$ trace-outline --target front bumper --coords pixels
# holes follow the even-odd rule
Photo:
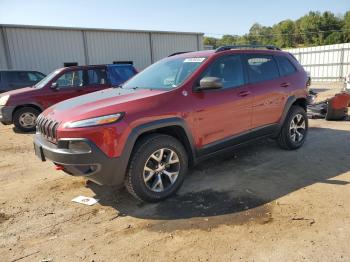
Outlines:
[[[41,134],[37,133],[34,137],[34,144],[35,154],[43,161],[49,160],[62,167],[62,170],[71,175],[76,176],[82,176],[101,185],[109,185],[118,186],[123,184],[127,166],[127,162],[122,157],[116,158],[110,158],[93,143],[86,139],[81,138],[66,139],[62,139],[58,141],[57,145],[46,140]],[[77,142],[84,146],[79,149],[70,148],[70,143],[77,143]]]
[[[0,106],[0,122],[6,125],[11,124],[12,124],[12,117],[15,107],[13,106]]]

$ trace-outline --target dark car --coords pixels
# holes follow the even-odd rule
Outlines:
[[[61,68],[54,71],[35,85],[17,90],[4,93],[0,95],[0,121],[4,124],[10,124],[14,123],[18,129],[25,132],[34,131],[37,117],[41,112],[52,105],[67,99],[119,85],[133,76],[137,73],[135,68],[129,64],[115,64],[111,65],[79,66]]]
[[[40,72],[36,71],[14,70],[0,70],[0,93],[6,92],[17,89],[29,86],[33,86],[34,85],[43,79],[46,75]]]
[[[124,185],[133,196],[143,201],[159,201],[172,195],[180,188],[189,167],[217,153],[234,149],[248,142],[263,138],[274,138],[283,149],[293,150],[302,146],[307,135],[308,123],[306,112],[308,91],[307,86],[308,77],[303,68],[292,55],[273,47],[249,47],[225,46],[216,50],[193,52],[168,57],[150,66],[120,87],[90,94],[62,102],[44,111],[38,118],[37,132],[34,138],[35,151],[42,161],[48,159],[55,163],[60,169],[71,175],[84,177],[99,184],[112,185]]]

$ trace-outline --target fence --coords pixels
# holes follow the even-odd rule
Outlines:
[[[350,43],[343,43],[345,44],[340,44],[320,46],[303,48],[297,48],[285,50],[293,54],[304,67],[306,71],[310,72],[311,77],[313,81],[319,81],[338,82],[343,81],[346,75],[350,74]]]

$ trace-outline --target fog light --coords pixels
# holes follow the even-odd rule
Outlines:
[[[70,142],[69,140],[68,148],[75,153],[90,153],[91,151],[91,149],[89,145],[84,141],[77,141],[71,140]]]

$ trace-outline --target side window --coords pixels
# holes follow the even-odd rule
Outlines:
[[[58,87],[63,88],[76,87],[83,86],[83,70],[79,70],[77,71],[69,71],[65,73],[57,79],[56,84],[57,82]]]
[[[106,78],[106,70],[103,68],[98,68],[94,69],[91,69],[87,70],[87,74],[88,82],[87,80],[88,85],[102,85],[107,83]]]
[[[297,71],[293,64],[290,61],[287,57],[281,56],[275,56],[275,57],[277,60],[279,66],[280,72],[281,70],[281,75],[284,76],[290,75],[296,72]]]
[[[247,58],[247,66],[249,78],[250,83],[255,83],[270,80],[275,79],[279,77],[279,73],[278,68],[275,61],[272,56],[268,55],[258,54],[250,54],[246,56]]]
[[[29,82],[29,80],[28,75],[24,72],[8,72],[8,82],[11,83],[21,83],[25,82],[25,83]]]
[[[209,67],[206,72],[201,78],[208,77],[216,77],[221,78],[224,88],[238,87],[244,84],[244,74],[243,67],[240,55],[231,55],[221,58],[220,58],[211,65]]]

